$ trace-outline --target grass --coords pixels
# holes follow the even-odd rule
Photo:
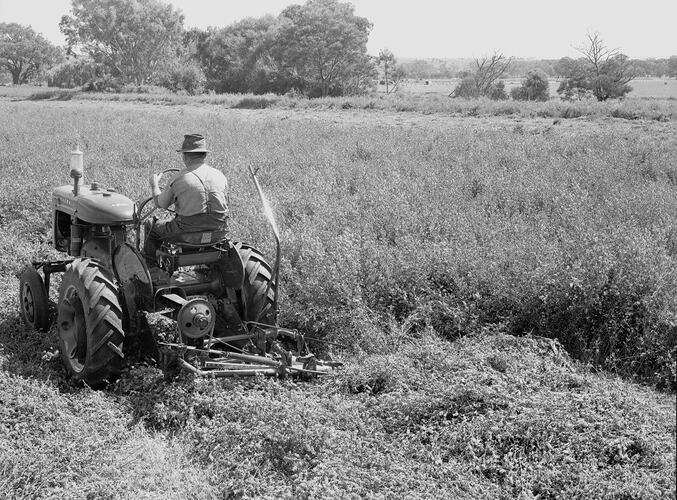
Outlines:
[[[151,92],[128,92],[116,94],[90,92],[68,89],[47,89],[39,87],[0,87],[0,96],[32,100],[61,100],[138,102],[152,104],[175,105],[205,105],[239,109],[324,110],[374,110],[451,115],[461,117],[486,117],[507,115],[512,117],[566,119],[582,117],[612,117],[632,120],[645,119],[660,121],[677,120],[677,100],[658,93],[656,98],[627,98],[623,100],[603,103],[592,100],[568,102],[554,98],[546,102],[493,101],[486,99],[451,99],[444,93],[421,94],[416,92],[405,91],[389,95],[381,94],[347,97],[334,97],[318,99],[274,95],[230,94],[179,95],[153,88]]]
[[[530,107],[494,116],[479,110],[475,117],[359,109],[337,99],[330,109],[279,107],[203,105],[151,106],[142,102],[87,101],[78,97],[70,100],[0,101],[3,179],[0,197],[0,379],[0,497],[110,498],[373,497],[520,498],[675,498],[674,394],[650,388],[674,389],[677,282],[677,157],[675,121],[614,118],[609,110],[569,121],[531,115]],[[209,382],[183,378],[168,384],[155,368],[131,364],[117,384],[99,393],[71,386],[56,354],[56,331],[41,335],[20,325],[16,309],[17,270],[33,258],[59,257],[50,248],[50,189],[68,182],[68,153],[78,140],[85,153],[85,181],[97,180],[136,199],[146,195],[148,173],[177,165],[176,146],[186,131],[207,134],[214,165],[223,168],[231,182],[232,234],[273,255],[271,239],[246,170],[253,161],[283,229],[281,324],[351,346],[335,354],[348,362],[343,370],[315,383],[267,380]],[[656,102],[655,112],[672,113]]]

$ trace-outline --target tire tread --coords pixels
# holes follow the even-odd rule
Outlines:
[[[67,268],[62,281],[61,295],[67,286],[75,286],[84,306],[88,307],[85,311],[85,320],[88,339],[86,359],[80,372],[73,370],[68,359],[63,355],[69,372],[73,378],[83,381],[94,388],[118,379],[121,369],[121,354],[125,336],[122,326],[122,309],[118,299],[117,288],[114,282],[108,275],[109,271],[97,261],[87,258],[74,260]],[[110,347],[106,349],[101,349],[105,345]],[[113,344],[114,349],[108,345]]]

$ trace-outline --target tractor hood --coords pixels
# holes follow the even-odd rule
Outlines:
[[[73,194],[73,185],[60,186],[54,189],[53,194],[54,209],[74,215],[82,221],[94,224],[115,224],[132,222],[134,218],[134,203],[127,197],[118,193],[111,189],[105,189],[100,187],[95,183],[88,185],[79,186],[79,191],[77,196]]]

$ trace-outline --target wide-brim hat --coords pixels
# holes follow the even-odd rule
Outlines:
[[[205,139],[202,135],[198,134],[185,134],[183,142],[181,149],[177,149],[177,152],[186,153],[207,153],[212,152],[206,148],[206,143]]]

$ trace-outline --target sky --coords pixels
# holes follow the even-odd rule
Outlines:
[[[479,58],[499,51],[505,55],[519,58],[558,59],[565,56],[575,57],[579,55],[575,48],[585,45],[587,33],[598,32],[609,48],[618,48],[631,58],[663,58],[677,54],[677,0],[645,0],[629,2],[618,0],[467,0],[460,1],[426,0],[352,0],[356,15],[365,17],[374,23],[368,45],[369,53],[376,55],[380,49],[387,48],[398,58]],[[256,17],[268,14],[278,15],[287,5],[305,3],[305,0],[165,0],[184,13],[184,27],[206,28],[210,26],[223,27],[247,17]],[[29,25],[58,46],[66,42],[57,27],[61,16],[70,13],[70,0],[0,0],[0,22],[13,22]]]

